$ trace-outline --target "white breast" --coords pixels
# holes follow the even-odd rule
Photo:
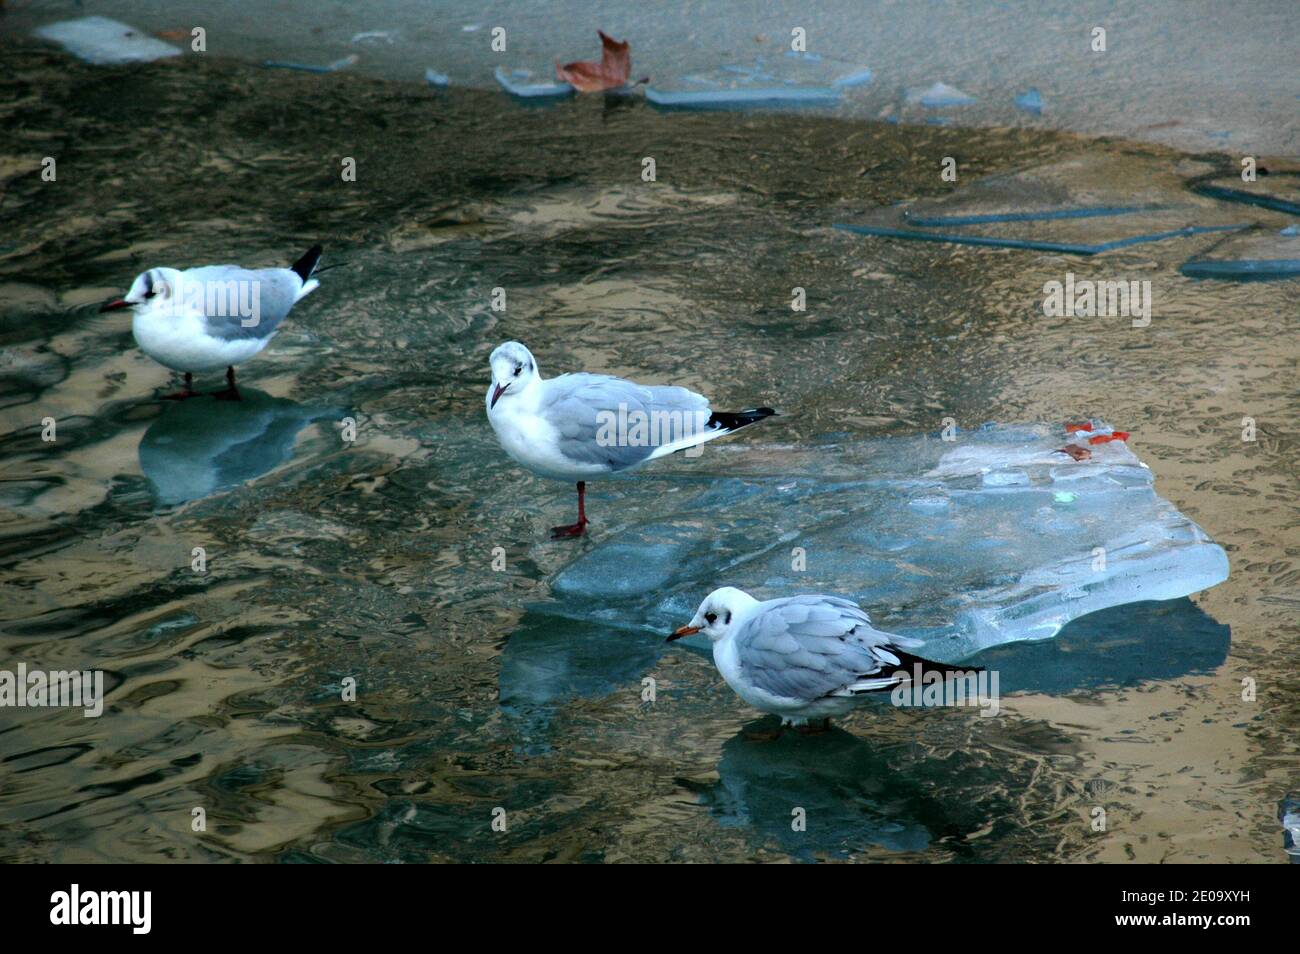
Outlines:
[[[577,463],[566,458],[560,453],[558,432],[541,416],[512,406],[508,410],[499,405],[489,411],[489,419],[502,447],[510,457],[527,469],[541,476],[559,480],[576,481],[608,474],[611,470],[603,465]]]
[[[142,351],[166,367],[183,372],[201,372],[223,369],[246,361],[264,348],[270,337],[225,340],[206,335],[201,314],[181,310],[159,309],[135,314],[132,326],[134,338]]]

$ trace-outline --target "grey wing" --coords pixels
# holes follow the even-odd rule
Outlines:
[[[302,287],[302,280],[289,269],[248,270],[235,266],[211,266],[188,270],[184,275],[188,294],[202,294],[205,327],[208,334],[226,340],[269,337],[289,313]]]
[[[561,376],[548,381],[540,413],[558,430],[560,452],[575,462],[607,466],[616,472],[647,460],[663,443],[669,443],[678,431],[672,423],[676,416],[697,419],[701,413],[708,418],[708,400],[686,388],[666,386],[643,386],[617,377],[581,373]],[[643,422],[639,431],[637,421]]]
[[[917,641],[874,630],[866,613],[853,602],[835,597],[815,595],[769,601],[746,622],[736,641],[743,675],[752,684],[774,696],[810,700],[841,693],[872,674],[885,677],[902,663],[894,649],[919,645]]]

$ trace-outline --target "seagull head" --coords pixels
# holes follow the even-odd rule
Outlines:
[[[509,341],[497,347],[492,353],[490,359],[490,366],[492,381],[488,391],[488,409],[490,412],[505,395],[517,395],[527,390],[540,377],[536,362],[528,348],[519,342]]]
[[[697,633],[705,633],[713,643],[736,631],[748,614],[760,602],[736,587],[722,587],[711,592],[703,601],[690,624],[680,627],[668,636],[668,642]]]
[[[147,270],[136,277],[126,295],[103,304],[99,309],[101,313],[125,309],[140,310],[150,310],[155,308],[170,307],[179,290],[182,276],[178,269],[159,267]]]

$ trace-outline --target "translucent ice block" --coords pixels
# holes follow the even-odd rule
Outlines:
[[[721,584],[739,585],[765,598],[802,592],[836,593],[860,600],[879,626],[923,639],[933,657],[952,661],[1004,643],[1052,638],[1071,619],[1121,604],[1182,597],[1219,583],[1228,575],[1227,555],[1204,532],[1153,491],[1153,474],[1108,426],[1095,421],[1068,435],[1063,425],[989,426],[944,440],[934,435],[790,448],[750,456],[746,471],[718,477],[668,519],[629,528],[598,544],[561,571],[553,582],[554,612],[619,625],[634,623],[666,631],[690,618],[703,595]]]

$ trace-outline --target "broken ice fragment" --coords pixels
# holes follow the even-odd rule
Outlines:
[[[522,98],[556,98],[568,96],[575,93],[574,87],[567,83],[557,83],[553,82],[533,83],[529,82],[533,74],[529,70],[517,69],[508,71],[501,67],[497,67],[494,73],[497,82],[511,95]]]
[[[1015,97],[1014,102],[1015,106],[1027,112],[1037,115],[1042,114],[1043,102],[1042,97],[1038,89],[1034,88],[1030,88],[1029,90]]]
[[[1295,202],[1272,196],[1257,194],[1237,189],[1224,187],[1206,183],[1200,183],[1192,187],[1192,191],[1205,196],[1225,201],[1257,206],[1300,216],[1300,203]]]
[[[960,216],[914,216],[905,211],[904,216],[910,224],[923,227],[948,227],[985,224],[1118,216],[1145,211],[1158,211],[1163,207],[1148,205],[1136,206],[1096,206],[1023,212],[992,213]]]
[[[941,82],[937,82],[927,89],[912,89],[907,91],[906,98],[909,103],[918,103],[925,108],[941,108],[953,106],[969,105],[976,102],[976,98],[956,88]]]
[[[1227,555],[1200,528],[1154,492],[1154,476],[1112,428],[1094,420],[1067,436],[1062,425],[994,426],[963,433],[955,444],[924,435],[836,443],[834,456],[819,448],[791,447],[781,457],[717,476],[701,494],[666,497],[660,516],[607,537],[562,570],[551,583],[559,613],[587,615],[608,613],[611,627],[626,619],[657,631],[696,607],[703,594],[724,582],[751,589],[768,598],[798,592],[830,592],[859,600],[881,628],[926,640],[925,652],[942,661],[961,659],[992,645],[1052,637],[1073,618],[1130,602],[1177,599],[1224,581],[1228,571]],[[1057,451],[1064,445],[1085,444],[1091,455],[1079,461]],[[807,564],[792,570],[792,548],[802,549]],[[1097,435],[1113,439],[1088,446]]]
[[[1284,279],[1300,275],[1300,259],[1267,259],[1265,260],[1210,260],[1190,261],[1183,264],[1179,270],[1182,274],[1195,279],[1214,279],[1244,281],[1266,281]]]
[[[832,82],[832,86],[836,88],[851,88],[869,84],[872,80],[873,74],[871,70],[867,68],[863,68],[838,78]]]
[[[831,106],[840,102],[840,90],[827,87],[792,87],[787,87],[669,91],[646,87],[645,97],[654,105],[664,108],[695,109],[705,110],[726,109]]]
[[[34,32],[36,36],[59,44],[71,54],[93,64],[102,65],[132,62],[147,62],[182,54],[181,49],[150,36],[126,24],[101,16],[90,16],[79,19],[59,22],[41,27]]]
[[[870,236],[897,238],[918,241],[940,242],[956,244],[1058,252],[1070,254],[1093,255],[1146,243],[1210,232],[1239,230],[1248,227],[1243,225],[1205,226],[1190,226],[1165,232],[1136,236],[1097,244],[1067,243],[919,231],[876,226],[833,223],[834,228]]]
[[[331,63],[322,65],[310,64],[288,61],[274,61],[270,60],[264,61],[263,66],[267,68],[273,68],[288,69],[322,74],[340,71],[358,62],[360,57],[354,53]]]
[[[1293,863],[1300,863],[1300,795],[1292,794],[1283,799],[1279,805],[1278,816],[1284,831],[1284,849]]]

